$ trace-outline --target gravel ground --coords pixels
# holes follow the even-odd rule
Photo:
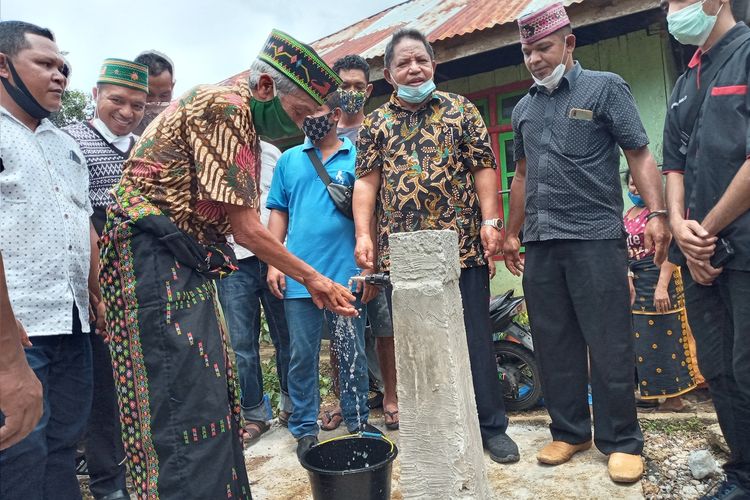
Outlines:
[[[644,455],[646,462],[646,470],[642,482],[644,497],[649,500],[692,500],[704,495],[717,483],[724,479],[720,470],[710,476],[700,480],[694,478],[688,465],[690,453],[699,450],[709,450],[719,465],[729,458],[720,449],[711,447],[704,423],[696,419],[679,421],[671,420],[643,421],[645,442]]]

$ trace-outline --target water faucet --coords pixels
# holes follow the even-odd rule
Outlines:
[[[360,275],[352,277],[351,280],[354,282],[364,282],[368,284],[380,287],[390,287],[391,285],[390,277],[389,273],[373,273],[375,274],[363,275],[365,276]]]

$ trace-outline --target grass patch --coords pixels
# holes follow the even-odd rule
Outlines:
[[[692,417],[688,419],[673,420],[669,419],[641,419],[640,424],[643,431],[663,433],[669,435],[679,433],[690,433],[699,432],[705,429],[706,424],[696,417]]]

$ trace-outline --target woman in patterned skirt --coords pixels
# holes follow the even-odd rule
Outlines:
[[[624,216],[625,227],[628,234],[629,272],[636,358],[636,368],[641,400],[665,400],[657,407],[657,411],[683,411],[689,407],[682,401],[681,396],[695,388],[698,371],[692,351],[690,334],[685,308],[682,279],[679,267],[667,261],[660,267],[654,263],[654,251],[644,246],[644,229],[650,212],[641,199],[628,171],[626,176],[630,198],[634,205]]]

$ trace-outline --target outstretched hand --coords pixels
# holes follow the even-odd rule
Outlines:
[[[316,273],[313,277],[305,280],[304,285],[311,295],[312,300],[318,308],[325,308],[338,315],[352,317],[358,314],[357,310],[353,305],[355,298],[349,290],[342,285],[338,284],[318,273]]]

